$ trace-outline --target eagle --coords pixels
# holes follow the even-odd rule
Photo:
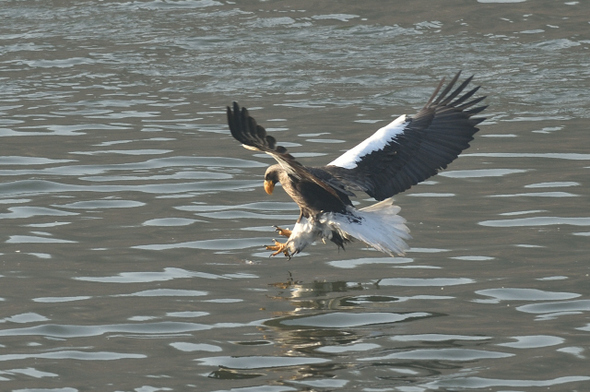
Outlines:
[[[227,119],[232,136],[247,149],[265,152],[278,162],[266,170],[264,177],[264,189],[270,196],[278,182],[299,207],[299,216],[292,230],[274,226],[278,234],[288,238],[285,243],[274,240],[274,245],[267,245],[266,249],[274,252],[271,256],[283,254],[289,258],[299,253],[313,242],[330,240],[343,250],[345,244],[355,239],[391,256],[402,255],[409,248],[406,241],[411,238],[405,219],[398,215],[401,208],[393,204],[392,196],[404,191],[436,174],[454,160],[468,147],[478,129],[477,125],[486,118],[474,117],[488,106],[476,106],[487,97],[474,97],[480,86],[465,90],[474,76],[469,77],[455,88],[460,76],[460,70],[444,88],[445,78],[441,80],[424,107],[413,116],[402,115],[326,165],[319,167],[304,166],[259,125],[246,109],[235,102],[227,108]],[[350,198],[360,191],[375,199],[377,203],[358,209],[354,206]]]

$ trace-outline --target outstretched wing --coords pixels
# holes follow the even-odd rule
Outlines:
[[[302,165],[297,162],[294,157],[287,152],[286,148],[277,145],[274,137],[267,134],[266,130],[261,126],[257,124],[255,119],[249,115],[248,110],[244,107],[240,108],[239,104],[233,101],[233,109],[227,106],[227,115],[228,123],[232,136],[241,143],[245,148],[256,151],[261,151],[273,156],[281,166],[291,174],[296,174]]]
[[[235,139],[242,143],[245,148],[252,150],[265,152],[273,157],[289,175],[299,180],[313,182],[320,186],[338,198],[336,191],[328,184],[309,171],[309,169],[302,165],[282,146],[277,145],[276,140],[273,136],[267,134],[266,130],[261,126],[257,124],[254,118],[250,116],[248,110],[234,102],[233,109],[227,106],[227,115],[229,127],[232,135]]]
[[[460,153],[467,148],[475,133],[479,130],[476,126],[485,119],[471,117],[484,110],[486,106],[472,107],[486,98],[481,97],[468,101],[479,90],[479,86],[463,93],[473,77],[467,79],[452,91],[460,75],[460,70],[443,91],[439,93],[444,83],[444,78],[440,83],[426,104],[414,117],[402,116],[380,129],[373,135],[326,166],[319,169],[329,173],[352,190],[362,190],[379,201],[401,192],[422,181],[436,174],[457,158]]]

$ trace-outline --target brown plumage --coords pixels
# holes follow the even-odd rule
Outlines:
[[[301,164],[251,117],[247,109],[235,103],[226,109],[231,135],[249,149],[262,151],[274,157],[278,163],[269,167],[265,174],[264,188],[267,193],[271,194],[276,183],[280,182],[284,190],[299,206],[300,214],[289,240],[284,244],[277,243],[269,248],[287,256],[298,253],[311,242],[317,239],[329,239],[340,247],[351,238],[356,238],[388,254],[401,253],[407,246],[403,240],[409,238],[408,230],[402,218],[397,215],[398,208],[389,203],[379,203],[369,208],[358,210],[353,207],[350,199],[354,191],[362,191],[378,200],[385,200],[434,175],[455,159],[469,144],[478,129],[476,125],[484,119],[471,117],[484,110],[485,106],[473,107],[486,97],[481,97],[470,100],[480,87],[462,93],[473,77],[468,78],[452,91],[460,75],[460,71],[442,91],[443,79],[424,107],[413,117],[401,116],[358,145],[324,167],[306,167]]]

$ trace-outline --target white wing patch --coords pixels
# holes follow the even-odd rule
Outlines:
[[[341,167],[347,169],[353,169],[357,167],[358,163],[364,156],[376,151],[381,150],[398,135],[402,133],[405,129],[409,120],[407,120],[406,115],[402,115],[387,125],[379,129],[371,136],[330,163],[328,165]]]

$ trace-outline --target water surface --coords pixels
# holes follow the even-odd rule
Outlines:
[[[285,391],[586,390],[590,385],[588,340],[590,332],[589,204],[590,20],[582,2],[529,1],[429,2],[280,2],[162,1],[42,2],[26,0],[2,2],[0,37],[0,382],[6,391]],[[442,76],[451,77],[459,69],[474,77],[490,107],[473,144],[448,170],[396,197],[414,237],[406,257],[390,258],[356,243],[339,252],[331,245],[316,244],[292,260],[270,259],[263,247],[275,237],[272,225],[291,226],[299,210],[279,189],[271,198],[262,191],[262,175],[272,159],[243,149],[231,137],[225,123],[225,106],[236,100],[306,165],[325,164],[400,114],[412,114],[423,105]],[[371,203],[361,194],[359,205]]]

